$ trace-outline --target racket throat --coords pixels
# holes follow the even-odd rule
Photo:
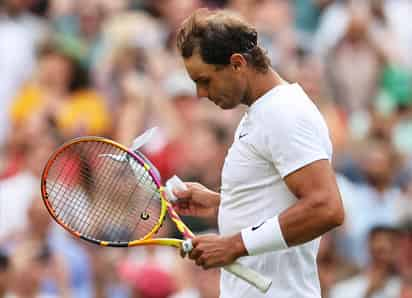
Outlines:
[[[190,252],[193,248],[192,240],[191,239],[187,239],[182,242],[182,250],[186,253]]]

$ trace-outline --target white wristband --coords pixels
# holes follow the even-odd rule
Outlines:
[[[278,216],[269,219],[256,226],[246,228],[241,231],[242,240],[249,255],[256,255],[268,252],[280,250],[288,248],[283,236],[280,226]]]

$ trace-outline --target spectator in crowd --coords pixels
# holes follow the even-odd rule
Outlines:
[[[364,181],[360,183],[353,183],[345,179],[338,180],[346,212],[347,218],[342,228],[339,229],[338,240],[339,242],[338,249],[343,250],[343,255],[359,266],[364,266],[367,262],[367,241],[369,230],[377,225],[382,225],[395,226],[399,220],[399,213],[397,212],[398,198],[401,196],[400,189],[393,184],[394,180],[394,175],[398,160],[396,152],[392,146],[383,140],[374,139],[365,144],[361,155],[362,157],[358,168],[363,176]]]
[[[133,271],[132,282],[132,298],[164,298],[171,297],[176,291],[176,287],[175,282],[172,276],[168,273],[160,268],[156,266],[150,265],[144,265],[136,268],[134,273]]]
[[[319,276],[321,285],[322,293],[322,297],[329,297],[330,290],[336,283],[346,279],[358,273],[359,273],[359,268],[353,264],[349,262],[344,258],[339,255],[336,246],[335,236],[333,233],[329,233],[322,238],[317,259],[318,264]]]
[[[44,253],[41,249],[33,244],[29,244],[14,251],[11,259],[10,278],[10,282],[8,285],[8,290],[4,296],[8,298],[18,298],[22,297],[33,298],[38,298],[42,297],[47,298],[56,298],[59,296],[47,294],[41,291],[41,282],[45,272],[45,268],[44,266],[47,259],[43,253]]]
[[[11,115],[12,123],[17,127],[35,114],[41,114],[45,119],[49,118],[56,122],[57,127],[66,138],[87,134],[96,134],[103,135],[109,132],[110,126],[109,114],[103,98],[92,88],[88,84],[88,80],[87,75],[71,56],[67,55],[56,43],[52,42],[43,45],[39,50],[39,68],[37,74],[30,83],[26,84],[18,94],[11,108]]]
[[[77,58],[83,67],[94,67],[98,62],[103,50],[102,29],[102,25],[105,20],[106,12],[105,7],[101,1],[92,0],[82,3],[75,1],[73,6],[72,13],[58,16],[53,20],[55,24],[56,31],[56,37],[65,47],[71,54]]]
[[[6,138],[6,134],[11,132],[7,130],[10,126],[8,114],[9,106],[17,91],[20,87],[31,75],[35,68],[36,61],[35,52],[37,46],[45,36],[49,28],[45,22],[29,12],[29,1],[11,0],[4,0],[0,5],[0,63],[1,67],[0,74],[0,102],[1,106],[0,113],[0,143],[4,142]]]
[[[361,273],[347,280],[337,283],[331,290],[329,298],[341,298],[375,297],[396,298],[400,297],[401,281],[395,270],[395,263],[398,233],[395,229],[384,226],[375,226],[370,232],[368,237],[368,248],[370,259],[367,266],[363,269]]]
[[[54,250],[50,243],[50,238],[51,218],[47,215],[47,211],[43,206],[40,198],[37,196],[33,198],[27,211],[27,216],[28,220],[27,225],[24,229],[16,232],[10,242],[4,245],[8,249],[12,259],[15,259],[15,262],[21,262],[20,258],[25,258],[24,252],[30,251],[27,256],[29,264],[33,261],[37,265],[41,266],[41,270],[38,273],[39,282],[38,291],[45,295],[56,296],[66,298],[71,297],[71,293],[67,265],[63,257],[59,252]],[[33,253],[32,257],[29,253]]]
[[[28,223],[28,219],[26,215],[33,198],[40,194],[39,183],[43,168],[51,152],[56,148],[59,141],[58,135],[39,118],[36,117],[31,121],[26,122],[20,130],[21,135],[17,136],[21,145],[23,151],[19,152],[21,160],[21,164],[15,172],[7,178],[0,181],[0,193],[1,215],[0,220],[1,224],[0,235],[0,245],[7,242],[8,238],[13,236],[18,230],[22,230]]]
[[[410,219],[403,222],[401,226],[401,234],[399,244],[399,249],[398,268],[402,281],[401,291],[400,298],[412,298],[412,220]]]

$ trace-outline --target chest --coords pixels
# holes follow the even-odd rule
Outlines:
[[[229,149],[224,164],[222,174],[222,190],[233,190],[237,187],[243,188],[241,187],[253,186],[253,183],[258,183],[260,184],[270,177],[273,183],[273,179],[278,174],[271,159],[269,151],[266,147],[262,132],[258,125],[253,120],[246,118],[242,119],[242,120],[237,129],[235,134],[233,143]]]

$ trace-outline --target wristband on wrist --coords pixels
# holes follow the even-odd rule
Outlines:
[[[263,222],[258,225],[246,228],[241,231],[242,240],[249,255],[256,255],[268,252],[280,250],[288,248],[286,241],[285,241],[280,227],[278,215]]]

